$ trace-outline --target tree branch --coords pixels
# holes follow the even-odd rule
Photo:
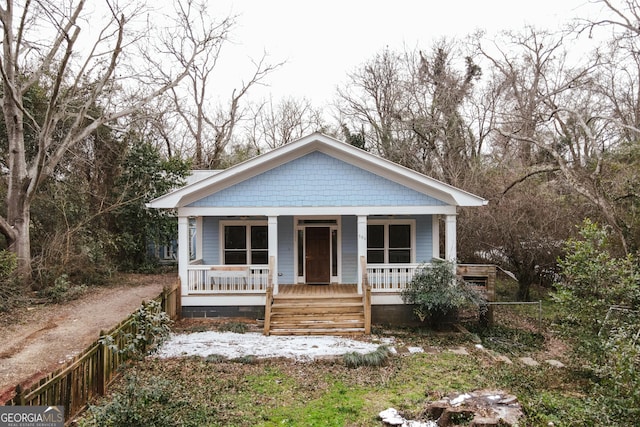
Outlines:
[[[556,172],[560,170],[560,168],[556,166],[546,166],[546,167],[539,169],[534,170],[528,173],[514,181],[505,188],[501,193],[501,197],[504,197],[508,191],[509,191],[517,185],[523,182],[529,178],[536,175],[544,173],[552,172]]]

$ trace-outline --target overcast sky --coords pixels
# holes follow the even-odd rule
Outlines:
[[[579,15],[584,16],[589,7],[589,0],[442,0],[438,1],[420,0],[325,0],[321,1],[293,0],[219,0],[209,3],[215,16],[237,15],[237,24],[232,33],[233,43],[228,44],[223,54],[224,71],[218,80],[237,87],[240,77],[250,75],[251,68],[248,58],[258,58],[266,51],[272,62],[288,61],[285,65],[269,77],[270,87],[260,91],[260,96],[265,98],[271,92],[276,100],[286,96],[307,97],[318,107],[333,98],[336,86],[345,81],[347,74],[388,46],[394,50],[415,49],[429,50],[434,42],[443,37],[462,37],[482,28],[491,34],[503,29],[520,29],[526,24],[552,29]]]

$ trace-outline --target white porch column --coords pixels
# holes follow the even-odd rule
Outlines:
[[[456,263],[455,262],[457,258],[456,247],[456,215],[446,215],[445,224],[445,260]]]
[[[357,270],[358,278],[357,289],[359,294],[363,294],[363,287],[362,278],[364,273],[361,260],[363,256],[366,261],[367,255],[367,216],[363,216],[359,215],[357,218]]]
[[[274,259],[274,271],[269,273],[273,275],[272,276],[274,290],[274,295],[278,293],[278,216],[268,216],[268,254],[269,260]]]
[[[181,295],[188,295],[188,268],[190,255],[189,228],[189,217],[180,216],[178,219],[178,269],[181,286]],[[196,238],[202,239],[201,235]]]
[[[438,215],[432,215],[432,258],[440,258],[440,226],[439,228],[440,216]]]

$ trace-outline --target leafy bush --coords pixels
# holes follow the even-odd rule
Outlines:
[[[560,310],[559,326],[564,335],[574,343],[574,347],[577,357],[591,359],[595,355],[600,355],[606,359],[607,355],[604,351],[604,341],[599,338],[608,310],[613,306],[623,306],[632,310],[640,305],[640,274],[636,258],[631,255],[620,258],[613,256],[609,240],[610,236],[609,230],[585,219],[579,233],[581,238],[568,240],[565,244],[566,255],[558,261],[561,269],[562,280],[555,284],[556,291],[551,296],[559,304]]]
[[[2,250],[0,253],[0,312],[6,312],[21,302],[24,296],[24,289],[16,279],[14,273],[17,266],[17,258],[15,253],[6,250]]]
[[[153,300],[141,305],[132,316],[132,325],[133,332],[126,332],[121,328],[118,333],[101,337],[100,341],[112,350],[134,358],[142,358],[150,351],[156,348],[168,337],[170,332],[171,320],[167,314],[161,310],[160,302]],[[124,343],[120,346],[118,343]]]
[[[455,264],[445,261],[436,261],[430,265],[421,267],[406,288],[401,292],[404,303],[415,305],[414,312],[422,322],[430,316],[434,323],[440,323],[446,317],[456,313],[461,308],[472,305],[482,306],[485,300],[483,296],[474,288],[455,275]]]
[[[175,421],[168,407],[175,405],[171,390],[171,381],[166,379],[150,379],[147,384],[141,383],[135,376],[129,375],[125,378],[126,384],[123,391],[115,394],[110,402],[102,406],[89,406],[88,415],[80,422],[80,426],[86,427],[91,426],[128,426],[132,427],[165,426],[175,425]]]
[[[166,193],[176,186],[181,184],[190,171],[190,163],[177,157],[166,159],[153,144],[133,139],[122,163],[122,173],[114,182],[114,193],[122,196],[124,201],[112,214],[112,231],[115,235],[113,253],[112,255],[121,270],[149,272],[158,267],[157,260],[150,258],[148,251],[149,244],[162,245],[175,238],[175,217],[172,212],[146,208],[145,203],[156,197]]]
[[[556,291],[553,296],[559,307],[558,326],[560,331],[573,345],[573,354],[576,363],[584,369],[592,383],[592,397],[588,402],[599,423],[612,426],[634,424],[640,414],[640,344],[637,339],[640,328],[640,273],[637,260],[634,256],[615,257],[609,242],[610,234],[608,229],[586,219],[580,230],[580,239],[570,239],[565,243],[566,255],[559,262],[563,280],[555,285]],[[612,312],[622,312],[623,316],[616,321],[608,320]]]
[[[69,280],[67,275],[64,274],[55,279],[53,286],[42,289],[39,293],[39,295],[46,298],[52,302],[57,303],[69,301],[76,299],[82,295],[87,291],[87,286],[83,285],[73,285]]]
[[[14,272],[17,267],[17,258],[16,254],[7,250],[2,250],[0,253],[0,280],[4,281],[12,278]]]

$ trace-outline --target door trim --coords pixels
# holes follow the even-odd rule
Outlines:
[[[342,277],[341,218],[340,216],[294,216],[293,221],[294,235],[293,244],[294,277],[295,283],[306,284],[306,274],[301,274],[300,269],[299,245],[300,241],[299,235],[302,230],[302,244],[303,248],[302,259],[303,265],[305,256],[304,249],[304,230],[308,227],[328,227],[330,231],[329,241],[330,257],[330,263],[329,267],[331,270],[333,261],[332,240],[333,231],[336,231],[336,264],[337,274],[334,275],[332,270],[330,273],[330,283],[341,283]]]

